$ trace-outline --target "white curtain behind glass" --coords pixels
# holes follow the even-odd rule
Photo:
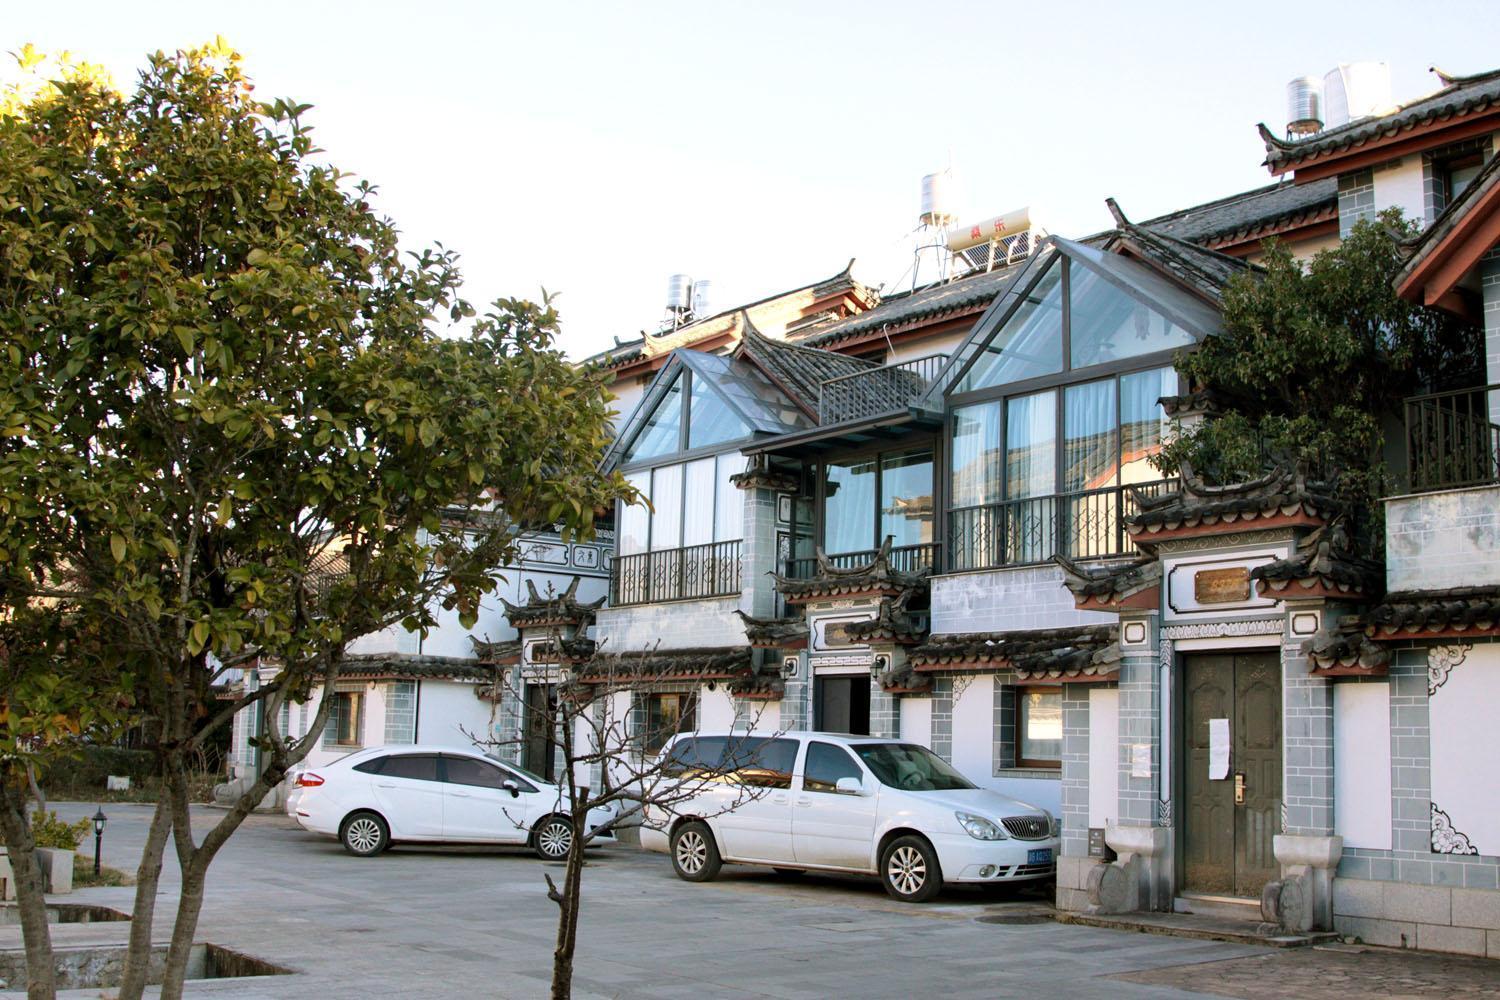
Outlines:
[[[1157,399],[1177,394],[1178,380],[1175,371],[1170,367],[1122,376],[1120,382],[1121,405],[1122,463],[1121,481],[1127,483],[1151,482],[1161,478],[1161,474],[1149,461],[1150,457],[1160,452],[1166,440],[1169,423]]]
[[[650,495],[651,479],[649,470],[626,474],[626,479],[642,496],[642,501],[633,506],[623,507],[620,515],[618,552],[623,556],[646,551],[649,527],[650,513],[645,504]]]
[[[683,527],[682,546],[692,546],[710,543],[714,540],[715,461],[712,457],[686,463],[686,483],[683,506]]]
[[[1015,499],[1052,495],[1056,489],[1056,392],[1051,390],[1029,396],[1013,398],[1008,401],[1006,437],[1008,474],[1007,499]]]
[[[652,527],[650,545],[651,550],[673,549],[681,546],[680,535],[682,507],[683,466],[678,464],[659,468],[653,470],[651,496],[655,510],[651,518]]]
[[[1113,378],[1067,388],[1065,395],[1064,492],[1075,492],[1105,488],[1116,484],[1117,450],[1115,383]]]
[[[999,425],[1000,401],[995,401],[956,409],[954,413],[952,448],[952,508],[963,508],[998,502],[1001,497],[1001,464],[999,456]]]
[[[736,453],[717,456],[717,478],[716,523],[714,533],[714,541],[729,541],[741,539],[743,535],[743,516],[746,493],[729,481],[729,477],[744,470],[747,460],[745,456]]]

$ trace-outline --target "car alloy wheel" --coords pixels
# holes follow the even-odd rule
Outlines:
[[[708,849],[705,839],[696,829],[690,829],[683,832],[677,839],[676,852],[676,860],[681,871],[688,875],[698,875],[703,869],[707,861]]]
[[[903,845],[892,851],[887,862],[887,876],[890,882],[902,895],[911,896],[920,893],[928,878],[926,863],[921,853],[915,846]]]
[[[369,856],[377,853],[385,847],[386,833],[380,820],[372,814],[366,813],[353,817],[346,825],[343,837],[344,844],[349,851],[359,856]]]
[[[561,860],[567,857],[571,849],[573,837],[572,825],[568,821],[558,818],[553,818],[546,821],[538,831],[536,837],[537,852],[546,860]]]

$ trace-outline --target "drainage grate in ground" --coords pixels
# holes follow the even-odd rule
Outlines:
[[[1029,910],[985,915],[976,918],[976,922],[1003,925],[1023,925],[1051,923],[1055,921],[1051,911],[1045,911]]]

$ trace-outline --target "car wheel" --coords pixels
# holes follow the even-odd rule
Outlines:
[[[881,879],[890,897],[906,902],[924,902],[934,897],[942,888],[942,876],[935,851],[924,838],[909,835],[898,838],[888,845],[881,858]]]
[[[340,839],[345,849],[356,856],[365,857],[373,856],[385,850],[390,844],[389,828],[384,820],[377,814],[368,811],[354,813],[344,821],[340,834]]]
[[[673,834],[670,847],[673,866],[679,878],[694,882],[706,882],[715,878],[723,865],[711,831],[703,822],[693,821],[681,825]]]
[[[568,819],[558,816],[549,816],[535,830],[533,841],[535,851],[545,861],[561,861],[567,858],[571,850],[573,838],[573,825]]]

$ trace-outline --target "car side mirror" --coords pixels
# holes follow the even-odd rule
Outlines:
[[[502,782],[502,788],[508,790],[513,798],[519,797],[520,792],[519,785],[513,780],[507,779]]]
[[[850,795],[864,795],[864,790],[863,782],[860,778],[854,777],[842,777],[837,779],[835,787],[836,793]]]

